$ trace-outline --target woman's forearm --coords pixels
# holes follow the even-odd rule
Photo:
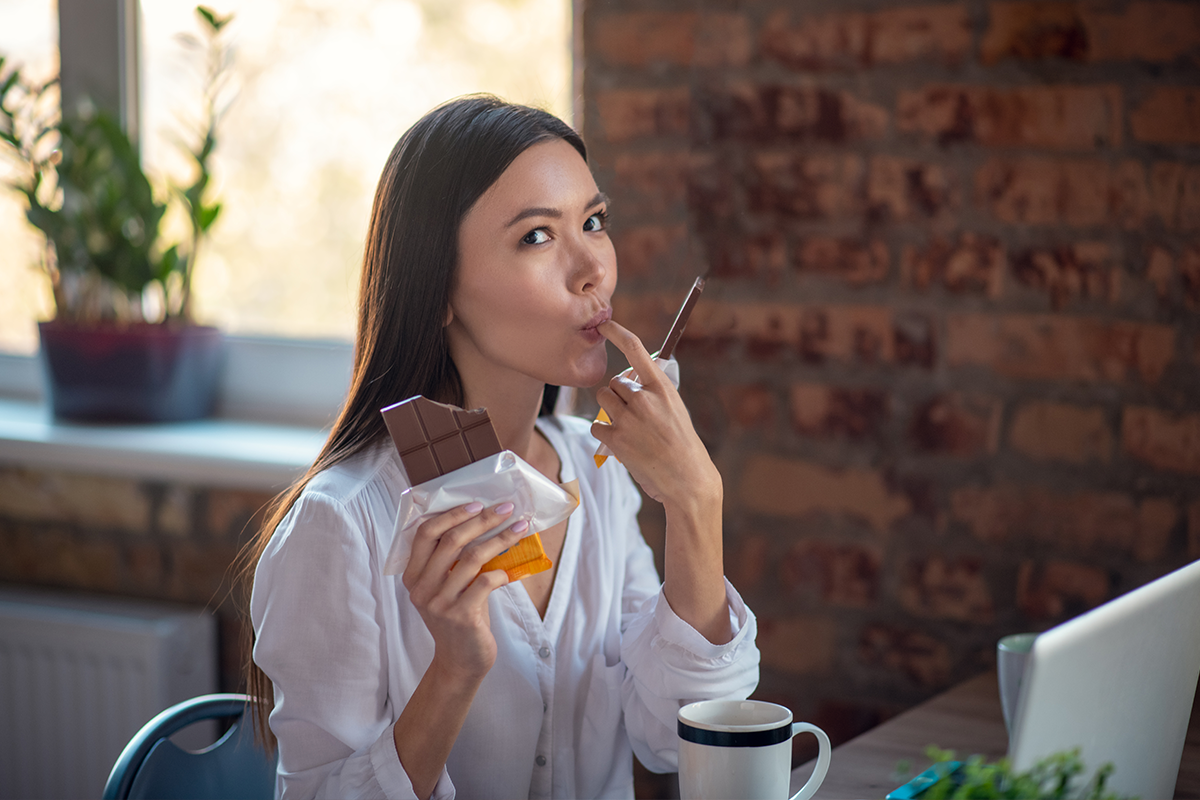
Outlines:
[[[724,580],[722,526],[723,489],[719,477],[707,487],[699,487],[695,493],[679,503],[665,502],[666,528],[664,563],[664,593],[673,611],[714,644],[725,644],[732,636]]]
[[[431,795],[462,727],[482,679],[467,678],[441,668],[435,657],[394,725],[394,740],[400,762],[407,774],[418,797],[427,799]]]

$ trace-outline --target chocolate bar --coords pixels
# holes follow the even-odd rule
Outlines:
[[[381,410],[387,428],[400,455],[411,485],[414,486],[503,451],[486,409],[465,410],[433,401],[420,394]]]

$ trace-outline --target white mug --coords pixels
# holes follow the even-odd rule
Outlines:
[[[825,776],[831,760],[831,744],[825,732],[809,723],[792,723],[792,713],[787,707],[760,701],[711,700],[691,703],[678,711],[680,797],[684,800],[787,800],[791,771],[792,737],[801,732],[809,732],[817,737],[819,745],[818,759],[812,775],[792,800],[807,800],[817,791]]]
[[[1000,639],[997,646],[997,660],[999,688],[1004,721],[1010,738],[1024,674],[1031,650],[1038,633],[1023,633],[1009,635]]]

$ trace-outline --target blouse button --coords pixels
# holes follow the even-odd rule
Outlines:
[[[535,763],[540,767],[546,766],[547,760],[544,755],[538,755],[535,759]]]
[[[551,654],[551,649],[547,646],[542,646],[538,652],[539,656],[544,659],[549,658]]]

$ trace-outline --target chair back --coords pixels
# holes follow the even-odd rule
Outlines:
[[[243,718],[251,697],[241,694],[211,694],[185,701],[165,710],[145,725],[126,746],[115,764],[104,789],[103,800],[219,800],[268,800],[274,797],[276,761],[258,746],[251,726]],[[214,718],[236,718],[235,722],[216,743],[198,752],[183,750],[168,739],[171,735],[196,722]]]

